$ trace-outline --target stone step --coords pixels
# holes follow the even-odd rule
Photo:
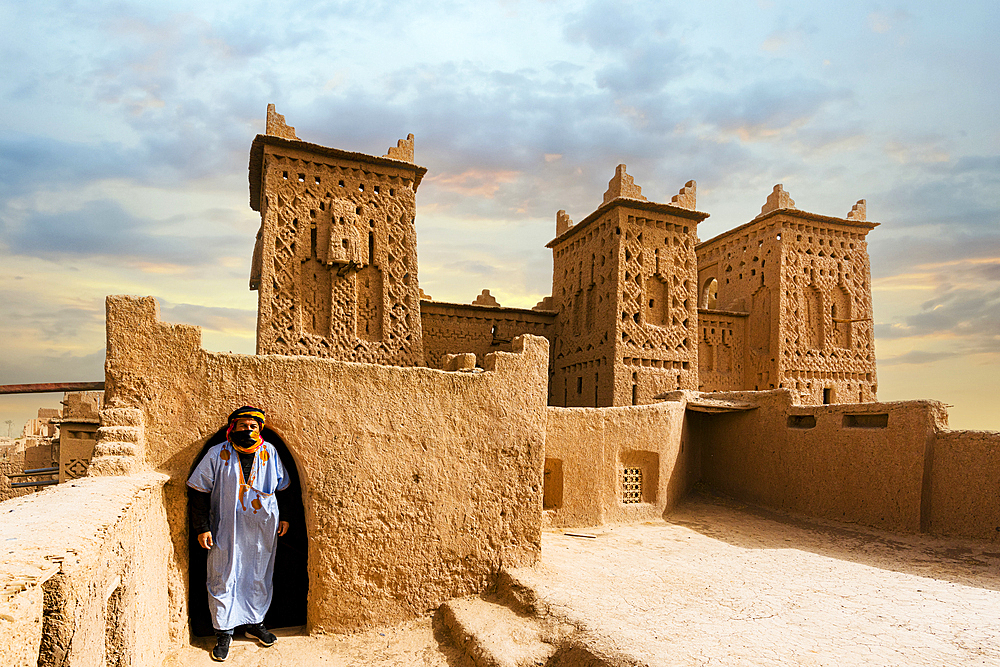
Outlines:
[[[536,619],[519,615],[507,607],[475,597],[451,600],[442,605],[439,611],[441,622],[448,630],[456,647],[463,651],[472,663],[478,667],[531,667],[546,666],[560,647],[542,641],[543,628]]]
[[[133,442],[109,441],[99,441],[94,450],[94,456],[135,456],[137,453],[137,445]]]
[[[144,416],[141,410],[134,408],[105,408],[100,411],[101,424],[104,426],[123,426],[140,427],[144,425]]]
[[[101,426],[97,432],[97,441],[124,442],[138,442],[141,436],[141,430],[133,426]]]

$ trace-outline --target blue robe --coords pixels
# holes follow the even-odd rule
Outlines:
[[[249,480],[244,480],[239,456],[230,443],[224,442],[211,448],[192,473],[187,484],[196,490],[211,494],[211,530],[214,544],[207,556],[207,583],[209,607],[216,630],[231,630],[237,626],[262,622],[272,600],[272,582],[279,515],[275,492],[287,488],[290,480],[273,445],[265,441],[256,453]]]

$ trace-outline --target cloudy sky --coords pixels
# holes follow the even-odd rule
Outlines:
[[[577,221],[597,207],[617,164],[623,161],[649,199],[666,202],[689,178],[698,181],[698,208],[712,215],[698,230],[704,240],[755,217],[773,185],[782,182],[802,210],[843,217],[860,197],[868,200],[868,217],[883,224],[868,236],[873,270],[880,400],[936,398],[950,404],[953,428],[1000,428],[1000,217],[1000,46],[1000,5],[994,0],[875,2],[862,1],[722,0],[668,2],[500,0],[406,3],[370,0],[343,2],[60,2],[0,2],[0,383],[103,380],[104,296],[122,293],[156,296],[165,321],[199,324],[207,349],[253,353],[256,294],[246,289],[257,215],[248,208],[247,152],[271,101],[305,141],[380,155],[410,132],[416,134],[416,162],[430,169],[418,193],[420,286],[437,300],[469,302],[485,287],[504,305],[530,307],[550,292],[554,212],[563,208]],[[39,405],[58,405],[58,395],[0,398],[0,424],[10,418],[15,432]]]

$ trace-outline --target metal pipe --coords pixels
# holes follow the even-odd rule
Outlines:
[[[76,391],[105,390],[105,381],[98,382],[68,382],[46,383],[0,385],[0,394],[54,393]]]
[[[55,485],[59,483],[58,480],[43,480],[41,481],[24,482],[12,483],[9,485],[13,488],[20,488],[32,486],[40,486]]]
[[[12,473],[7,477],[32,477],[36,475],[53,475],[60,471],[58,466],[54,468],[36,468],[33,470],[26,470],[19,472]]]

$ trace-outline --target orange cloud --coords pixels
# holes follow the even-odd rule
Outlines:
[[[476,169],[469,169],[460,174],[443,174],[423,179],[447,191],[470,196],[492,199],[503,184],[514,182],[521,172],[516,171],[492,171]]]

